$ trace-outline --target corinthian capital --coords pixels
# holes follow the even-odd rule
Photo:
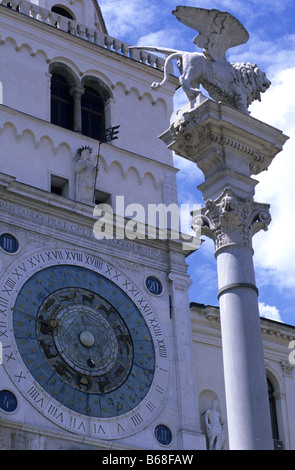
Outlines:
[[[268,204],[255,203],[251,198],[244,200],[238,197],[230,188],[226,188],[220,196],[215,200],[207,200],[205,206],[201,211],[201,214],[194,214],[192,225],[193,229],[197,231],[201,224],[201,233],[206,236],[214,240],[216,250],[228,244],[237,244],[252,247],[252,236],[262,229],[266,231],[271,219]]]

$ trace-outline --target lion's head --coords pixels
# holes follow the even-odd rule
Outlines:
[[[270,87],[271,83],[269,79],[266,76],[265,72],[264,72],[255,64],[253,67],[253,74],[256,85],[256,93],[254,97],[254,99],[261,101],[261,93],[263,93]]]
[[[253,65],[249,63],[239,63],[235,64],[232,64],[238,73],[237,72],[236,77],[242,86],[247,96],[247,103],[248,107],[255,99],[261,101],[261,93],[263,93],[270,87],[271,83],[267,78],[265,73],[255,64]]]

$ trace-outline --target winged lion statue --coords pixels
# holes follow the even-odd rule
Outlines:
[[[203,53],[197,52],[189,52],[157,47],[130,46],[130,48],[147,50],[165,54],[164,73],[164,78],[161,83],[155,82],[151,85],[151,89],[156,89],[164,85],[169,79],[168,64],[177,59],[177,65],[180,73],[179,82],[190,101],[197,97],[201,92],[200,85],[207,91],[212,99],[223,102],[239,110],[244,113],[249,114],[248,108],[254,100],[261,100],[261,93],[265,92],[271,84],[264,73],[256,64],[244,63],[237,63],[233,64],[227,61],[225,55],[228,49],[246,43],[249,38],[249,34],[242,24],[232,14],[214,9],[207,9],[184,6],[178,6],[172,12],[179,21],[189,27],[194,29],[199,33],[193,40],[194,44],[203,49]]]

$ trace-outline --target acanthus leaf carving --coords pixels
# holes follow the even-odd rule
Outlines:
[[[201,215],[197,214],[193,217],[192,226],[195,231],[201,226],[201,233],[214,240],[216,250],[228,244],[237,244],[252,247],[252,236],[262,229],[266,231],[271,219],[268,204],[255,203],[251,198],[243,200],[237,196],[230,188],[226,188],[220,196],[215,200],[208,199],[204,207],[201,211]]]

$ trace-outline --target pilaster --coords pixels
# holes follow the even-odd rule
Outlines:
[[[187,450],[206,450],[206,445],[205,436],[202,432],[199,418],[200,414],[198,408],[198,385],[196,384],[195,375],[191,372],[195,370],[194,359],[194,353],[191,346],[193,342],[192,337],[191,319],[189,307],[189,300],[188,291],[192,283],[191,279],[183,268],[185,265],[183,250],[171,241],[169,253],[170,269],[168,274],[170,306],[170,318],[173,323],[173,335],[174,341],[173,360],[175,367],[175,378],[176,382],[179,425],[177,439],[177,448]]]

